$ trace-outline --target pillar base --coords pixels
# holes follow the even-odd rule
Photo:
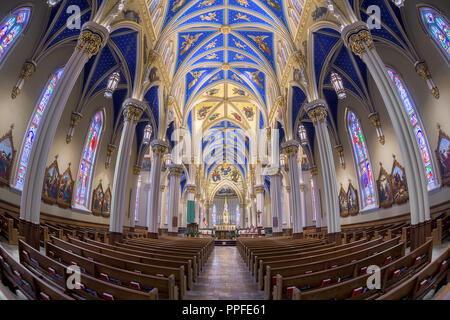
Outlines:
[[[338,245],[340,245],[342,241],[341,234],[341,232],[336,232],[338,233],[330,233],[326,234],[326,237],[329,243],[335,242]]]
[[[283,236],[283,232],[272,232],[272,237],[279,237]]]
[[[178,236],[178,232],[168,232],[168,236],[177,237]]]
[[[123,238],[123,234],[118,232],[111,232],[110,235],[110,245],[116,245],[114,244],[122,242]]]
[[[40,225],[38,224],[34,224],[28,221],[20,219],[19,222],[19,236],[23,237],[25,240],[25,242],[37,250],[40,250]]]
[[[158,233],[150,232],[148,232],[148,238],[153,239],[158,239]]]
[[[432,220],[430,219],[425,222],[425,240],[429,237],[433,236],[432,235]]]
[[[294,239],[303,239],[303,233],[294,233],[292,237]]]

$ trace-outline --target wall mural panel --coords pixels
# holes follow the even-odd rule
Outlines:
[[[347,217],[349,213],[348,210],[348,199],[347,192],[346,192],[341,183],[341,187],[339,195],[339,199],[340,215],[342,217]]]
[[[359,203],[357,191],[354,187],[351,182],[350,182],[347,193],[348,205],[348,214],[353,216],[358,214],[359,212]]]
[[[404,168],[397,162],[394,155],[394,161],[391,174],[391,179],[392,191],[394,203],[398,204],[402,204],[406,202],[409,198],[407,182],[406,175]]]
[[[61,207],[64,208],[70,208],[71,206],[73,193],[74,183],[69,163],[69,166],[60,178],[58,192],[57,204]]]
[[[95,188],[93,192],[92,203],[92,208],[91,210],[94,215],[99,216],[103,213],[102,212],[104,196],[103,188],[101,182],[100,182],[96,189]]]
[[[391,178],[390,176],[383,167],[381,163],[380,164],[380,171],[379,176],[377,182],[377,186],[379,197],[379,202],[380,202],[379,206],[382,208],[387,208],[391,207],[394,202],[393,197],[392,191]]]
[[[48,204],[53,204],[57,203],[59,183],[60,177],[60,172],[58,166],[56,158],[53,163],[46,169],[44,179],[42,198],[43,201]]]
[[[12,133],[13,125],[11,128],[4,136],[0,138],[0,185],[9,185],[9,181],[11,173],[12,166],[14,162],[16,151],[14,148]]]
[[[442,185],[450,185],[450,137],[446,134],[439,128],[438,148],[436,151],[437,157],[439,161],[440,172],[441,172]]]

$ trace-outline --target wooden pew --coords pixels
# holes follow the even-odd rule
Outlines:
[[[20,262],[32,272],[43,279],[50,281],[57,288],[67,293],[76,299],[114,300],[154,300],[158,299],[158,288],[153,288],[148,292],[131,289],[98,279],[83,273],[80,274],[81,289],[68,288],[68,275],[72,273],[68,272],[66,266],[55,260],[42,254],[21,240],[19,240],[19,252]]]
[[[296,274],[296,267],[284,268],[277,268],[273,270],[268,265],[266,272],[264,290],[265,288],[265,298],[270,300],[272,291],[274,292],[274,300],[280,300],[289,292],[288,288],[300,288],[307,290],[318,288],[321,286],[345,281],[366,273],[367,267],[371,265],[383,265],[387,262],[393,261],[402,257],[405,255],[405,244],[401,242],[397,245],[375,254],[361,259],[354,260],[349,263],[333,268],[305,274]],[[275,286],[272,285],[275,280]],[[275,291],[272,287],[276,287]]]
[[[371,274],[365,274],[344,282],[330,285],[317,289],[302,291],[297,288],[292,288],[292,300],[341,300],[348,299],[353,300],[370,299],[374,299],[378,297],[393,284],[392,282],[398,283],[407,279],[430,262],[432,255],[432,241],[430,240],[423,245],[407,255],[381,267],[380,271],[381,283],[380,289],[367,289],[367,280]]]
[[[308,253],[305,255],[297,255],[278,257],[268,257],[264,259],[259,259],[259,265],[257,271],[257,280],[260,284],[263,282],[264,272],[269,264],[272,268],[283,267],[288,267],[294,265],[304,265],[311,264],[316,262],[325,261],[329,263],[333,260],[333,264],[327,264],[328,267],[335,265],[341,265],[346,262],[352,260],[347,260],[351,257],[354,259],[358,259],[361,255],[366,256],[370,253],[376,250],[384,250],[400,242],[398,237],[383,243],[381,237],[367,242],[359,243],[357,245],[351,246],[353,244],[342,245],[344,246],[351,245],[348,247],[344,247],[344,249],[337,250],[325,253]],[[312,270],[304,270],[308,272]]]
[[[12,245],[17,245],[18,243],[18,233],[19,235],[18,229],[14,224],[14,219],[7,217],[3,214],[0,214],[0,233],[7,239],[9,244]]]
[[[378,300],[421,300],[430,290],[439,288],[440,285],[447,284],[450,280],[450,248],[447,248],[437,259],[430,263],[415,275],[385,294],[378,298]]]
[[[51,243],[48,243],[46,251],[48,256],[57,260],[67,266],[70,265],[75,265],[84,269],[84,272],[96,278],[102,278],[106,281],[110,281],[120,285],[132,288],[157,288],[161,299],[178,300],[178,288],[175,284],[175,278],[173,274],[171,274],[167,277],[159,277],[135,272],[113,267],[99,262],[90,260],[60,248]]]
[[[87,249],[79,246],[73,243],[66,242],[56,238],[52,238],[52,243],[65,250],[70,251],[78,255],[88,259],[92,259],[117,268],[133,271],[138,271],[150,275],[163,274],[166,276],[173,274],[175,277],[176,282],[180,289],[181,296],[184,297],[186,289],[192,289],[192,269],[189,264],[165,260],[144,258],[127,254],[116,256],[112,256],[107,253],[104,253]]]
[[[30,300],[75,300],[63,292],[53,287],[52,284],[46,282],[40,279],[18,262],[4,249],[0,245],[0,274],[2,275],[2,279],[8,282],[14,289],[18,289]]]

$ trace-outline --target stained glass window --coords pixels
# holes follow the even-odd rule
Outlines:
[[[104,114],[103,116],[103,111],[99,111],[94,116],[92,121],[86,138],[85,147],[84,147],[76,181],[75,190],[75,205],[80,207],[87,208],[88,206],[88,199],[92,175],[101,134],[102,133]]]
[[[141,175],[139,175],[138,178],[136,189],[135,205],[134,210],[134,217],[135,221],[138,221],[139,219],[138,215],[139,209],[139,199],[140,195],[141,181]]]
[[[437,11],[429,7],[425,7],[420,9],[422,20],[424,25],[428,30],[430,34],[434,40],[445,54],[448,60],[450,60],[450,25],[445,17],[440,15]]]
[[[3,60],[7,53],[17,40],[17,39],[23,31],[30,19],[31,13],[31,9],[27,7],[25,8],[21,8],[17,10],[9,16],[4,20],[2,22],[0,29],[0,62]]]
[[[28,162],[35,136],[36,136],[41,120],[44,115],[46,108],[55,88],[63,73],[63,69],[59,69],[56,73],[51,76],[48,82],[36,108],[29,123],[22,149],[21,155],[16,178],[16,188],[22,191],[28,165]]]
[[[367,147],[362,129],[359,121],[355,113],[349,110],[347,117],[347,124],[353,148],[355,161],[359,178],[359,183],[361,191],[362,209],[376,205],[374,178]]]
[[[387,71],[389,76],[395,85],[403,103],[403,105],[409,117],[410,121],[415,133],[419,149],[421,154],[428,186],[428,190],[434,189],[436,182],[435,174],[433,169],[432,160],[430,149],[428,145],[427,139],[419,118],[417,114],[413,103],[410,95],[403,81],[400,77],[398,73],[388,67]]]
[[[216,224],[216,217],[217,211],[216,204],[213,204],[212,215],[213,226],[217,225]]]

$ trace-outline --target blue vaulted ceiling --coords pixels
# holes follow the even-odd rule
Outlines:
[[[266,103],[267,76],[276,77],[275,56],[275,32],[279,32],[283,28],[288,29],[284,12],[283,1],[279,0],[204,0],[194,1],[173,0],[169,2],[164,24],[165,32],[177,32],[178,49],[174,73],[180,72],[185,81],[186,92],[183,103],[188,103],[192,97],[196,96],[207,88],[219,82],[233,82],[246,89],[259,99],[260,103]]]

